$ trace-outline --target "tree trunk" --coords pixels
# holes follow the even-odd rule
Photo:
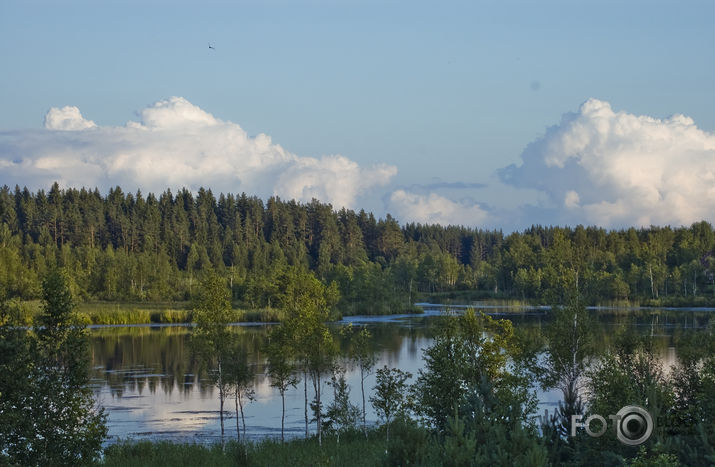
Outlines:
[[[305,402],[304,406],[305,424],[305,438],[307,439],[309,435],[308,416],[308,406],[307,383],[307,371],[304,371],[304,394]]]
[[[224,431],[224,419],[223,415],[224,411],[224,398],[223,389],[219,388],[220,408],[220,417],[221,435],[221,439],[222,449],[225,448]]]
[[[236,406],[236,439],[240,444],[241,440],[241,427],[238,422],[238,390],[237,388],[234,394],[234,402]]]
[[[412,285],[413,281],[411,277],[409,283],[409,285],[408,306],[412,307]],[[364,401],[363,404],[364,406]]]
[[[285,391],[281,391],[282,403],[282,408],[281,429],[281,441],[284,442],[284,429],[285,409]]]
[[[322,430],[321,423],[322,425],[321,408],[321,398],[320,389],[321,383],[320,372],[318,372],[316,380],[317,384],[315,385],[316,403],[316,419],[318,439],[319,446],[322,446]]]
[[[225,395],[222,375],[223,377],[221,361],[219,357],[218,364],[218,385],[219,389],[220,409],[220,413],[221,439],[222,449],[225,448],[225,444],[224,435],[225,432],[224,427],[224,420],[223,416],[224,412],[224,405]]]
[[[652,271],[652,267],[653,266],[649,265],[649,275],[650,279],[651,291],[652,298],[655,298],[654,284]]]
[[[364,381],[365,378],[364,373],[364,368],[361,364],[360,368],[361,372],[361,382],[362,404],[362,413],[363,431],[365,436],[367,440],[366,419],[366,404],[365,400]]]
[[[243,435],[245,441],[246,431],[246,427],[244,414],[243,407],[243,402],[240,393],[239,394],[238,398],[239,402],[241,418],[241,422],[243,427]]]

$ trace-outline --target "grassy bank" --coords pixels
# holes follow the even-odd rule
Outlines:
[[[254,466],[279,466],[283,465],[295,467],[304,466],[372,466],[386,464],[385,439],[375,432],[371,432],[367,440],[361,432],[356,432],[350,435],[344,433],[339,440],[335,437],[326,436],[321,447],[314,438],[308,439],[296,439],[283,443],[273,440],[267,440],[240,444],[233,441],[227,443],[223,451],[220,445],[181,444],[166,442],[155,442],[121,443],[107,447],[102,465],[115,467],[164,466],[233,466],[237,465]]]
[[[700,296],[692,297],[693,296],[687,297],[676,296],[674,297],[662,297],[643,301],[641,306],[658,307],[715,307],[715,296],[711,297]]]
[[[455,305],[474,305],[476,309],[481,305],[520,307],[521,306],[532,306],[551,305],[535,299],[515,299],[507,294],[489,292],[481,290],[459,290],[446,292],[420,293],[415,300],[421,302]],[[652,307],[656,308],[671,307],[715,307],[715,296],[700,296],[671,296],[655,298],[638,298],[630,300],[591,300],[585,305],[608,308],[619,308]]]
[[[193,318],[191,302],[156,302],[148,303],[144,302],[130,303],[106,302],[85,302],[78,304],[76,311],[86,324],[95,325],[163,324],[174,323],[191,323]],[[284,311],[276,309],[264,309],[250,310],[234,308],[231,322],[276,322],[284,319]],[[35,316],[39,314],[41,309],[41,302],[37,300],[23,302],[15,301],[14,305],[20,322],[26,325],[31,325]]]
[[[177,302],[81,302],[77,307],[77,312],[87,324],[94,325],[163,324],[176,323],[192,323],[192,305],[191,301]],[[422,294],[419,298],[419,302],[460,305],[472,305],[476,308],[487,306],[519,307],[536,306],[540,304],[531,301],[517,300],[500,297],[486,297],[474,291],[460,291],[444,293]],[[597,306],[606,308],[608,313],[631,313],[633,307],[715,307],[715,299],[708,299],[704,297],[667,297],[641,302],[619,301],[599,302]],[[273,308],[259,309],[234,308],[231,322],[279,322],[285,319],[285,313],[281,310]],[[26,301],[13,300],[20,323],[31,325],[34,317],[41,312],[41,304],[40,300]],[[420,307],[414,306],[400,312],[407,313],[420,313],[424,310]],[[330,320],[339,320],[342,316],[338,311]]]
[[[79,303],[76,308],[77,312],[87,325],[116,325],[149,324],[191,323],[193,318],[192,302],[188,301],[180,302],[113,302],[94,301]],[[283,321],[287,315],[283,310],[275,308],[251,309],[237,308],[235,303],[230,321],[235,322],[266,323]],[[41,312],[41,301],[37,300],[29,301],[12,300],[13,306],[17,313],[19,322],[26,325],[32,325],[34,317]],[[413,306],[399,311],[403,313],[423,313],[420,307]],[[343,315],[339,310],[334,310],[331,314],[330,321],[339,321]]]
[[[84,303],[78,307],[78,312],[87,319],[88,324],[153,324],[176,323],[190,323],[193,319],[192,302],[175,302],[166,304],[98,303]],[[284,319],[283,310],[271,309],[248,310],[233,308],[231,322],[276,322]]]

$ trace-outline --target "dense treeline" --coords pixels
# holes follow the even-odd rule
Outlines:
[[[229,280],[233,300],[251,308],[270,307],[275,304],[277,279],[288,269],[308,269],[325,284],[335,283],[340,293],[339,309],[345,313],[378,313],[402,311],[424,294],[470,290],[473,296],[525,299],[546,303],[563,302],[563,290],[576,289],[591,303],[615,300],[656,303],[712,303],[715,292],[715,231],[706,221],[687,227],[657,227],[609,231],[595,227],[564,228],[536,226],[513,234],[453,226],[409,224],[401,226],[391,215],[381,220],[364,211],[338,210],[315,200],[307,204],[271,198],[267,201],[245,195],[222,194],[217,197],[210,190],[165,192],[161,196],[126,193],[117,187],[104,196],[97,190],[60,189],[55,183],[48,192],[6,187],[0,188],[0,287],[10,296],[31,299],[40,297],[40,278],[55,265],[69,270],[74,292],[86,300],[184,300],[195,296],[198,272],[212,268]]]

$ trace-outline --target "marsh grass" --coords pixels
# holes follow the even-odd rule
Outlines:
[[[480,305],[520,307],[551,305],[535,299],[522,300],[514,298],[502,293],[494,293],[481,290],[457,290],[444,292],[422,293],[417,296],[416,301],[457,305],[472,304],[476,309]],[[607,300],[592,297],[587,305],[599,308],[618,308],[629,309],[641,307],[652,307],[656,308],[669,307],[715,307],[715,293],[703,295],[691,296],[672,295],[649,299],[645,298]]]
[[[144,302],[130,303],[108,302],[83,302],[77,305],[76,310],[81,320],[87,325],[120,325],[143,324],[186,324],[191,323],[193,318],[192,303],[188,302],[166,302],[148,303]],[[285,311],[272,308],[248,310],[233,308],[231,322],[251,322],[258,323],[279,322],[285,319]],[[41,304],[40,300],[24,301],[15,300],[13,306],[17,321],[23,325],[31,326],[34,319],[41,311]]]
[[[698,296],[694,297],[690,296],[686,297],[678,296],[672,296],[668,297],[662,297],[654,299],[644,300],[642,304],[643,306],[656,307],[715,307],[715,296]]]
[[[340,437],[326,436],[320,447],[316,439],[295,439],[282,443],[276,440],[244,443],[229,442],[223,451],[220,445],[180,444],[168,442],[155,442],[147,441],[118,443],[106,448],[102,465],[114,467],[165,466],[233,466],[237,465],[256,466],[368,466],[381,465],[385,463],[385,443],[382,433],[371,432],[366,440],[362,432],[357,432],[350,434],[344,433]]]
[[[193,318],[192,302],[174,302],[176,303],[154,304],[86,303],[77,308],[81,316],[85,316],[88,324],[120,325],[137,324],[158,324],[191,323]],[[283,320],[285,316],[283,311],[275,309],[265,309],[253,310],[233,309],[230,322],[277,322]]]
[[[96,302],[86,302],[78,305],[77,310],[80,316],[84,317],[88,324],[116,325],[141,324],[186,323],[191,322],[191,309],[187,303],[179,302],[153,303],[118,303]]]

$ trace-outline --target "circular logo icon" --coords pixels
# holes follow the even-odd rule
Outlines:
[[[653,430],[653,421],[651,416],[644,408],[637,406],[625,406],[617,412],[617,421],[616,430],[618,439],[624,444],[634,446],[644,443],[650,436]]]

